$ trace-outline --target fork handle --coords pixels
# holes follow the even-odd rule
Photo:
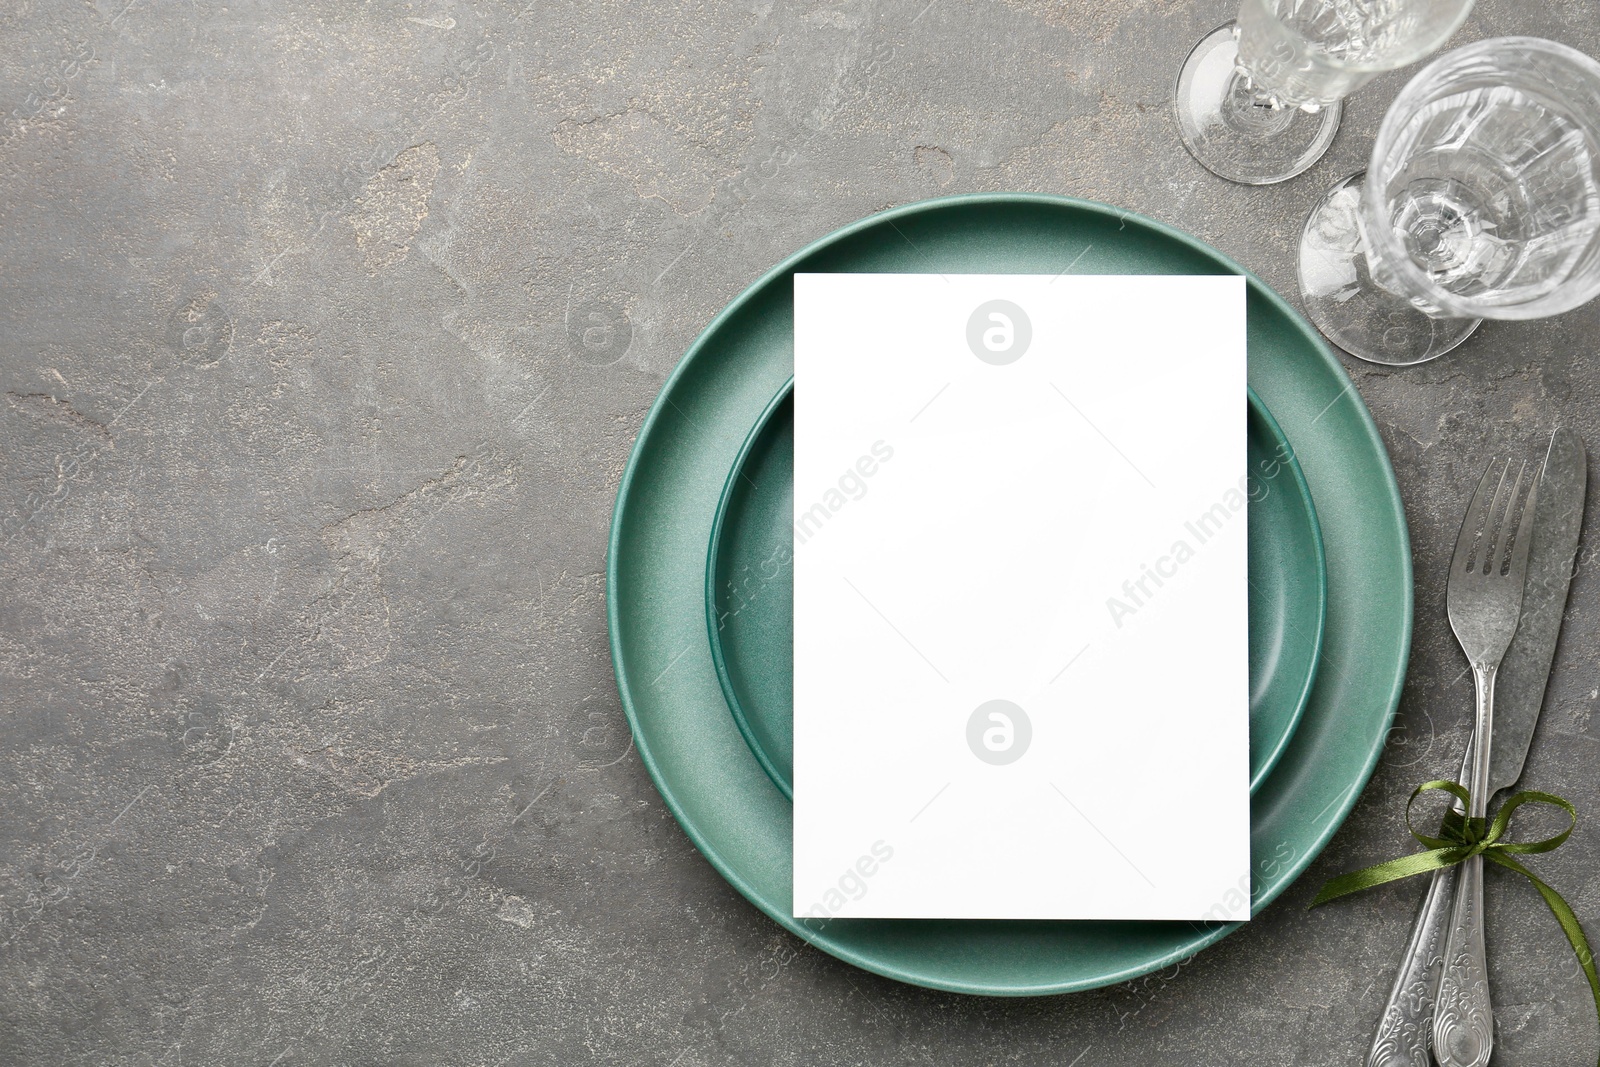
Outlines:
[[[1434,1053],[1440,1067],[1486,1067],[1493,1045],[1493,1022],[1487,971],[1484,933],[1482,856],[1473,856],[1460,865],[1445,951],[1434,1024]],[[1469,818],[1483,818],[1486,812],[1496,667],[1473,664],[1477,688],[1477,736],[1470,784]]]
[[[1436,1000],[1438,995],[1447,927],[1452,909],[1457,872],[1454,866],[1435,870],[1413,927],[1412,934],[1366,1058],[1366,1067],[1432,1067],[1430,1053]],[[1467,778],[1472,767],[1474,741],[1469,738],[1458,780]]]
[[[1441,1067],[1482,1067],[1487,1064],[1494,1040],[1483,930],[1482,857],[1474,855],[1460,865],[1434,1024],[1435,1055]]]

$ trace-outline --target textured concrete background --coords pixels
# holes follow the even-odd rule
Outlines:
[[[1292,246],[1301,217],[1325,185],[1359,167],[1402,72],[1356,95],[1332,153],[1306,177],[1268,190],[1232,187],[1203,172],[1179,147],[1168,107],[1176,68],[1194,39],[1229,17],[1228,0],[755,0],[715,4],[379,1],[306,4],[16,1],[0,14],[0,1064],[357,1064],[1345,1064],[1359,1062],[1422,887],[1406,883],[1309,915],[1301,909],[1324,876],[1407,848],[1399,811],[1412,784],[1454,769],[1467,727],[1471,685],[1443,617],[1442,569],[1466,494],[1485,460],[1571,419],[1600,448],[1599,306],[1545,322],[1486,326],[1458,355],[1394,373],[1347,362],[1383,430],[1409,507],[1419,576],[1414,666],[1393,742],[1348,825],[1307,877],[1247,929],[1168,974],[1096,993],[1028,1001],[983,1000],[910,989],[851,969],[784,934],[722,882],[671,820],[631,748],[607,658],[602,570],[612,496],[641,417],[698,329],[751,279],[798,246],[877,209],[954,191],[1027,189],[1098,198],[1197,232],[1292,296]],[[1498,1063],[1590,1064],[1596,1030],[1586,988],[1532,889],[1491,875],[1491,953],[1502,1029]],[[1554,682],[1524,780],[1600,814],[1596,573],[1578,573]],[[1459,39],[1528,32],[1600,52],[1600,0],[1485,0]],[[1600,934],[1600,841],[1589,823],[1539,866]]]

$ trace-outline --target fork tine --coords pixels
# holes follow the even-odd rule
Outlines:
[[[1539,485],[1544,470],[1541,462],[1535,470],[1523,508],[1522,515],[1511,552],[1506,575],[1519,585],[1526,580],[1527,563],[1530,549],[1535,509]]]
[[[1487,524],[1488,486],[1498,461],[1491,459],[1469,504],[1459,533],[1451,568],[1452,575],[1466,572],[1475,560],[1473,549],[1477,542],[1480,529],[1484,530]]]
[[[1500,575],[1509,563],[1509,559],[1516,530],[1514,524],[1521,487],[1527,464],[1525,459],[1519,467],[1516,477],[1508,487],[1505,480],[1510,477],[1510,460],[1508,460],[1491,516],[1494,526],[1492,543],[1480,569],[1486,575]]]
[[[1507,459],[1488,514],[1483,536],[1485,550],[1478,560],[1480,573],[1487,575],[1498,569],[1503,555],[1509,543],[1511,532],[1509,528],[1511,507],[1515,497],[1515,484],[1509,484],[1511,460]],[[1518,481],[1522,475],[1519,470]]]

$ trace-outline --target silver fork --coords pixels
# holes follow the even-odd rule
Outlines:
[[[1474,495],[1457,542],[1447,585],[1449,621],[1472,668],[1476,685],[1476,724],[1469,780],[1464,782],[1470,793],[1467,818],[1484,818],[1488,796],[1496,674],[1514,635],[1521,612],[1540,468],[1536,466],[1524,501],[1521,493],[1529,464],[1523,462],[1510,485],[1511,464],[1491,461]],[[1485,1067],[1494,1042],[1484,943],[1482,857],[1474,856],[1461,864],[1447,936],[1434,1023],[1434,1055],[1441,1067]],[[1490,482],[1497,482],[1490,500]]]

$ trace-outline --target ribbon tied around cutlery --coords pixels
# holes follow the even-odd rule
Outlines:
[[[1308,907],[1313,908],[1343,896],[1400,879],[1456,865],[1476,855],[1526,877],[1537,890],[1563,930],[1588,981],[1600,1019],[1600,976],[1596,970],[1593,954],[1576,914],[1558,893],[1513,856],[1550,852],[1565,842],[1576,826],[1576,811],[1572,804],[1561,797],[1529,789],[1512,794],[1499,808],[1493,818],[1468,818],[1452,808],[1445,814],[1437,837],[1420,833],[1411,822],[1412,805],[1426,791],[1443,791],[1457,798],[1465,809],[1470,807],[1470,792],[1454,781],[1433,780],[1416,787],[1407,802],[1406,827],[1428,850],[1380,863],[1327,880]],[[1562,809],[1569,817],[1568,827],[1553,836],[1533,842],[1502,840],[1516,809],[1529,802]]]

